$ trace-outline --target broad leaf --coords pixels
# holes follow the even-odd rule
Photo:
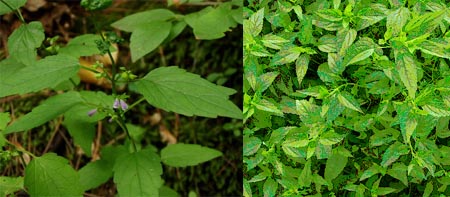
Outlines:
[[[22,117],[7,127],[4,133],[5,134],[27,130],[38,126],[48,121],[53,119],[69,110],[73,106],[82,102],[82,100],[78,92],[68,92],[63,94],[57,95],[50,98],[45,101],[31,112]]]
[[[5,13],[13,12],[17,9],[18,9],[26,4],[27,0],[14,0],[12,1],[3,1],[7,3],[9,3],[8,4],[11,8],[10,8],[2,2],[0,2],[0,15],[7,14]],[[12,7],[13,10],[11,10]]]
[[[121,30],[129,32],[132,32],[139,28],[150,24],[154,22],[161,22],[166,21],[175,17],[175,14],[171,11],[167,9],[152,9],[154,10],[150,10],[129,15],[111,24],[111,26],[112,26]]]
[[[374,47],[375,46],[372,40],[368,38],[361,38],[361,39],[357,41],[357,42],[350,46],[344,57],[344,59],[342,63],[344,67],[348,67],[347,66],[358,62],[366,59],[372,55],[375,50]]]
[[[417,75],[417,67],[414,60],[413,56],[404,45],[404,44],[398,41],[393,41],[392,44],[394,51],[395,58],[396,64],[396,69],[398,70],[400,77],[401,80],[408,91],[408,95],[412,98],[415,98],[415,96],[417,89],[418,76]]]
[[[395,142],[395,143],[388,147],[384,153],[382,159],[381,165],[382,167],[386,167],[393,163],[394,162],[402,155],[408,154],[409,152],[409,148],[405,145],[398,142]]]
[[[17,71],[11,75],[7,76],[1,75],[2,79],[0,82],[0,97],[16,94],[21,94],[38,91],[47,88],[52,87],[74,76],[78,72],[79,68],[78,60],[72,57],[64,55],[58,55],[54,56],[49,56],[36,62],[36,65],[31,66],[27,66]]]
[[[255,91],[258,91],[262,93],[268,88],[279,74],[278,72],[268,72],[266,73],[265,73],[256,78],[257,83],[255,87]]]
[[[253,154],[257,152],[260,147],[262,143],[262,141],[257,137],[248,137],[247,135],[242,139],[244,140],[243,153],[244,156],[248,156]]]
[[[278,187],[278,183],[274,180],[272,178],[268,178],[265,182],[263,186],[263,189],[264,197],[275,197]]]
[[[159,197],[179,197],[180,195],[174,190],[166,186],[162,186],[159,190]]]
[[[391,168],[391,169],[388,170],[387,173],[388,174],[393,177],[399,180],[406,186],[408,185],[407,170],[408,170],[407,166],[402,163],[394,163]]]
[[[424,53],[435,56],[445,58],[450,59],[450,51],[449,47],[450,45],[450,41],[447,41],[443,39],[434,39],[430,40],[427,40],[423,42],[421,42],[418,46],[420,50]]]
[[[23,189],[24,179],[23,177],[6,177],[0,176],[0,195],[4,196],[8,196],[19,190]]]
[[[391,11],[387,17],[387,21],[386,24],[387,30],[384,35],[385,40],[387,40],[393,37],[395,37],[399,35],[403,28],[409,18],[410,12],[407,8],[403,7],[401,7],[394,11]]]
[[[162,162],[169,166],[176,167],[180,167],[193,166],[213,159],[222,155],[220,151],[206,147],[203,147],[199,145],[193,144],[173,144],[169,145],[161,150],[161,158]]]
[[[31,196],[82,196],[83,192],[79,178],[77,172],[70,166],[65,158],[58,156],[54,153],[48,153],[42,156],[34,158],[27,166],[25,170],[25,175],[24,184],[28,191]]]
[[[345,166],[346,166],[348,159],[348,158],[340,154],[333,154],[327,159],[326,163],[324,177],[327,182],[330,182],[339,176],[339,174],[343,171]]]
[[[124,154],[119,158],[117,158],[116,162],[113,168],[114,174],[114,181],[117,186],[118,194],[121,196],[159,196],[159,189],[162,184],[161,173],[162,175],[162,168],[159,157],[153,150],[149,149],[145,149],[137,152]]]
[[[88,163],[88,164],[81,168],[78,172],[80,178],[80,182],[83,190],[84,191],[96,188],[106,182],[112,177],[113,173],[112,169],[114,164],[115,163],[110,163],[107,161],[102,159],[92,162]]]
[[[174,111],[174,112],[189,116],[196,115],[214,118],[218,116],[222,116],[242,119],[242,113],[238,107],[228,100],[229,95],[234,94],[234,90],[213,84],[206,80],[195,74],[189,73],[184,70],[177,67],[160,67],[152,71],[143,78],[133,83],[134,90],[144,95],[145,98],[150,104],[167,111]]]
[[[308,65],[310,60],[310,56],[306,54],[302,54],[296,61],[295,63],[296,67],[295,66],[297,78],[298,84],[300,87],[302,82],[305,76],[308,69]]]
[[[32,65],[36,62],[37,54],[36,50],[42,43],[45,38],[44,30],[41,23],[36,21],[28,24],[23,24],[10,35],[8,39],[8,52],[11,54],[9,58],[13,58],[22,63],[28,66]]]
[[[130,39],[130,48],[132,61],[135,62],[158,47],[169,35],[171,28],[172,24],[170,22],[158,21],[148,23],[142,26],[137,27],[133,32]]]
[[[225,36],[225,32],[230,30],[231,27],[235,27],[237,24],[233,18],[230,11],[230,7],[225,4],[221,4],[216,8],[208,7],[204,9],[199,12],[192,13],[185,16],[184,20],[189,26],[193,28],[194,34],[197,39],[204,39],[208,40],[213,39],[217,39]]]
[[[308,160],[304,166],[304,167],[299,178],[298,179],[299,185],[302,187],[309,187],[311,185],[312,179],[311,162],[311,160]]]
[[[363,113],[363,111],[361,110],[359,102],[350,94],[346,92],[340,92],[337,97],[340,103],[344,106],[350,109],[357,111],[361,113]]]
[[[95,54],[99,54],[101,53],[97,47],[96,43],[94,42],[97,40],[102,40],[101,36],[99,35],[89,34],[85,34],[76,37],[69,41],[69,43],[64,47],[60,49],[59,48],[59,53],[69,55],[77,58],[81,56],[90,56]]]
[[[244,32],[245,32],[255,37],[256,36],[262,31],[264,16],[264,8],[263,8],[259,10],[251,16],[250,15],[249,19],[244,21]]]

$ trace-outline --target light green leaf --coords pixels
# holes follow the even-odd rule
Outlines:
[[[262,141],[257,137],[248,137],[246,134],[243,139],[244,140],[243,151],[243,156],[248,156],[253,154],[257,152],[261,145]]]
[[[278,183],[274,180],[272,178],[268,178],[265,182],[263,186],[263,189],[264,197],[275,197],[278,187]]]
[[[289,40],[287,40],[279,36],[272,34],[267,34],[263,36],[261,42],[262,42],[264,46],[274,49],[278,49],[277,50],[281,49],[282,45],[289,42]]]
[[[400,77],[401,80],[408,91],[408,95],[412,98],[413,98],[414,100],[417,89],[418,76],[417,75],[417,67],[414,60],[413,56],[408,50],[404,44],[398,41],[393,41],[392,44],[394,50],[394,54],[396,63],[396,68],[399,73]]]
[[[111,24],[111,26],[124,31],[131,32],[132,32],[141,27],[148,25],[149,23],[166,21],[175,17],[175,14],[171,11],[167,9],[152,9],[154,10],[150,10],[129,15]]]
[[[172,24],[169,22],[159,21],[155,21],[136,28],[133,32],[130,39],[130,48],[132,61],[135,62],[158,47],[168,36],[170,32]]]
[[[161,158],[162,162],[169,166],[176,167],[180,167],[193,166],[213,159],[222,155],[220,151],[206,147],[203,147],[199,145],[193,144],[184,144],[178,143],[180,144],[175,144],[169,145],[161,150]]]
[[[402,163],[394,163],[391,169],[388,169],[387,174],[393,177],[398,180],[399,180],[406,186],[408,186],[407,169],[408,171],[407,166]]]
[[[153,150],[149,149],[145,149],[140,151],[132,153],[128,153],[123,155],[117,159],[115,164],[113,168],[114,174],[114,183],[116,183],[117,187],[118,194],[121,196],[159,196],[159,189],[162,184],[161,173],[162,175],[162,168],[159,157]]]
[[[385,40],[387,40],[393,37],[395,37],[399,35],[409,18],[410,14],[409,9],[405,7],[401,7],[396,10],[392,11],[388,14],[387,19],[386,25],[387,29],[384,36]]]
[[[333,154],[327,159],[326,163],[324,177],[327,182],[330,182],[339,176],[339,174],[343,171],[345,166],[346,166],[348,159],[348,158],[340,154]]]
[[[432,32],[441,22],[446,13],[446,9],[434,12],[430,12],[423,14],[418,15],[414,17],[405,25],[404,30],[410,35],[412,34],[417,35],[421,35]]]
[[[230,30],[231,27],[236,27],[237,23],[233,18],[230,5],[228,4],[221,4],[216,8],[208,7],[204,9],[199,12],[195,12],[187,15],[184,18],[185,21],[189,26],[193,28],[194,34],[197,39],[204,39],[208,40],[221,38],[221,37],[225,36],[225,32]]]
[[[423,197],[429,197],[433,191],[433,181],[428,181],[428,183],[426,185],[423,195]]]
[[[112,177],[113,173],[112,169],[114,164],[102,159],[92,162],[91,162],[79,169],[78,173],[80,178],[80,182],[83,190],[84,191],[96,188],[106,182]]]
[[[11,120],[9,112],[2,112],[4,113],[0,113],[0,131],[3,131],[6,127],[7,125]]]
[[[374,163],[373,164],[373,165],[369,167],[369,168],[364,171],[359,180],[362,181],[373,176],[374,175],[381,173],[381,169],[382,169],[378,164]]]
[[[383,196],[394,192],[398,190],[396,188],[384,187],[378,187],[377,190],[377,195]]]
[[[409,152],[409,148],[405,145],[398,142],[395,142],[395,143],[388,147],[384,153],[382,159],[381,165],[382,167],[386,167],[393,163],[394,162],[402,155],[408,154]]]
[[[240,109],[230,101],[228,99],[229,95],[234,94],[235,90],[216,85],[206,80],[195,74],[189,73],[184,70],[177,67],[160,67],[153,70],[143,78],[137,81],[132,83],[133,89],[138,92],[144,95],[145,98],[150,104],[167,111],[173,111],[188,116],[196,115],[214,118],[218,116],[222,116],[242,119],[242,113]]]
[[[283,112],[282,111],[278,105],[272,102],[265,99],[261,99],[258,103],[253,103],[253,107],[254,106],[258,109],[264,111],[270,112],[275,114],[279,116],[283,116]]]
[[[320,135],[319,142],[320,143],[324,145],[332,145],[336,144],[340,142],[344,139],[345,135],[337,134],[339,133],[334,132],[334,130],[330,130],[330,131],[325,132]]]
[[[2,76],[2,80],[0,82],[0,97],[16,94],[21,94],[38,91],[46,88],[51,87],[64,81],[72,77],[78,72],[79,68],[78,60],[72,57],[64,55],[58,55],[54,56],[49,56],[45,58],[38,61],[36,65],[30,66],[25,67],[8,76]]]
[[[33,111],[20,118],[12,124],[7,127],[4,133],[5,134],[27,130],[38,126],[48,121],[53,119],[69,110],[73,106],[82,102],[82,100],[78,92],[68,92],[66,93],[60,94],[52,97],[46,100],[40,105],[32,110]]]
[[[0,195],[5,196],[13,195],[12,194],[17,191],[23,189],[24,179],[23,177],[8,177],[0,176]],[[1,5],[1,1],[0,3]]]
[[[338,95],[338,99],[341,104],[346,107],[353,110],[357,111],[361,113],[365,113],[361,110],[359,102],[350,94],[346,92],[340,92]]]
[[[365,7],[358,11],[357,15],[357,17],[358,15],[360,20],[357,20],[356,25],[356,30],[358,31],[368,27],[386,18],[386,15],[382,12],[372,7],[375,4],[372,4],[371,7]],[[381,4],[377,4],[383,6],[385,9],[385,6]]]
[[[13,58],[19,62],[29,66],[33,65],[36,61],[37,55],[36,48],[41,47],[42,42],[45,38],[44,30],[42,24],[39,22],[35,21],[28,24],[23,24],[10,35],[8,39],[8,50],[11,58]]]
[[[346,34],[341,47],[339,53],[340,56],[344,56],[346,53],[348,48],[352,45],[356,38],[357,34],[357,32],[353,29],[349,29]],[[354,59],[357,57],[353,58]]]
[[[308,69],[308,65],[310,60],[310,56],[306,54],[302,54],[296,61],[295,63],[296,67],[296,72],[298,84],[300,87],[302,82],[305,76]]]
[[[36,157],[26,166],[25,173],[24,186],[28,189],[28,193],[32,196],[79,196],[81,197],[83,193],[77,172],[70,166],[65,158],[58,156],[54,153],[48,153],[40,157]]]
[[[450,116],[450,110],[446,110],[444,109],[435,107],[431,105],[425,105],[422,107],[424,111],[429,112],[427,113],[435,117],[443,117]]]
[[[262,30],[264,17],[264,8],[262,8],[255,13],[249,17],[249,19],[244,21],[244,33],[247,33],[255,37],[259,35],[259,34]]]
[[[298,58],[301,53],[300,51],[295,50],[296,46],[289,46],[282,48],[279,52],[274,55],[271,61],[271,65],[280,65],[287,64],[293,62]]]
[[[336,9],[324,9],[316,12],[315,14],[321,18],[327,21],[337,22],[342,20],[342,12],[340,10]]]
[[[95,54],[99,54],[101,53],[97,47],[96,43],[94,42],[97,40],[102,40],[101,36],[100,35],[88,34],[85,34],[78,36],[69,41],[69,43],[64,47],[58,50],[60,54],[64,54],[78,58],[81,56],[90,56]]]
[[[410,143],[410,139],[416,129],[417,125],[417,120],[414,118],[409,118],[406,123],[405,130],[405,134],[404,138],[406,142],[406,143]]]
[[[418,45],[418,48],[424,53],[435,56],[445,58],[450,59],[450,49],[449,51],[450,45],[450,41],[446,41],[443,39],[434,39],[430,40],[426,40]]]
[[[348,67],[347,66],[358,62],[366,59],[372,55],[375,50],[374,48],[375,44],[373,42],[370,38],[362,38],[357,41],[357,42],[350,46],[348,50],[345,55],[342,63],[344,67]]]
[[[251,187],[249,183],[245,178],[243,181],[243,196],[246,197],[252,197],[252,192]]]
[[[312,177],[311,164],[311,160],[308,160],[304,166],[304,167],[298,179],[299,185],[302,187],[309,187],[311,185]]]
[[[262,93],[268,88],[279,74],[278,72],[267,72],[261,75],[256,79],[257,83],[256,88],[255,86],[255,91],[258,91]]]
[[[5,1],[13,10],[12,10],[2,2],[0,2],[0,15],[2,15],[11,12],[15,11],[17,9],[18,9],[26,4],[27,0],[12,0],[8,1]]]

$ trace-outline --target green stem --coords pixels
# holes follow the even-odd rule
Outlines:
[[[132,144],[133,148],[133,151],[136,152],[137,152],[137,149],[136,144],[134,140],[131,136],[129,132],[129,131],[124,123],[124,121],[122,117],[122,116],[119,111],[116,111],[116,115],[118,116],[117,121],[118,125],[126,132],[127,136],[130,140]]]
[[[3,0],[0,0],[1,2],[7,6],[10,10],[14,12],[14,11],[17,13],[14,13],[18,16],[21,21],[21,22],[26,23],[19,9],[15,9],[13,8],[7,3]]]
[[[25,153],[32,156],[33,157],[37,157],[32,153],[30,152],[21,147],[19,147],[12,143],[8,141],[5,142],[15,147],[17,151],[18,150],[20,152]]]
[[[143,97],[141,98],[137,101],[130,105],[127,110],[126,109],[124,113],[128,111],[138,104],[145,100],[145,98]]]

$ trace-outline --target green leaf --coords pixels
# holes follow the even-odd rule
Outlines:
[[[356,38],[357,34],[357,32],[353,29],[349,29],[345,35],[345,37],[343,41],[342,45],[339,51],[339,55],[342,56],[344,56],[346,53],[348,48],[352,45]],[[357,57],[353,58],[354,59]]]
[[[340,103],[344,106],[350,109],[357,111],[361,113],[365,113],[361,110],[359,102],[350,94],[349,93],[344,91],[345,92],[340,92],[337,97]]]
[[[450,42],[443,39],[434,39],[430,40],[426,40],[418,45],[418,48],[424,53],[435,56],[445,58],[450,59],[450,49],[449,51]]]
[[[7,125],[11,120],[9,112],[3,112],[5,113],[0,113],[0,131],[3,131],[6,127]]]
[[[161,158],[162,162],[169,166],[176,167],[180,167],[193,166],[213,159],[222,155],[220,151],[206,147],[203,147],[199,145],[193,144],[173,144],[169,145],[161,150]]]
[[[373,163],[373,165],[369,167],[369,168],[364,171],[359,180],[362,181],[373,176],[374,175],[378,174],[382,172],[381,170],[382,168],[380,166],[375,163]]]
[[[7,14],[7,13],[15,11],[17,9],[18,9],[26,4],[27,0],[15,0],[11,1],[4,1],[14,10],[12,10],[2,2],[0,2],[0,15]]]
[[[413,56],[404,45],[404,44],[398,41],[393,41],[392,44],[394,51],[395,58],[396,64],[396,68],[399,73],[400,77],[401,80],[408,91],[408,95],[412,98],[413,98],[414,100],[417,89],[418,76],[417,75],[417,67],[414,60]]]
[[[262,8],[252,15],[250,16],[248,20],[244,20],[244,33],[252,35],[254,37],[258,36],[261,31],[262,31],[264,16],[264,8]]]
[[[243,156],[248,156],[253,154],[257,152],[261,145],[262,141],[257,137],[252,137],[244,136],[243,140],[244,140],[243,152]]]
[[[295,66],[297,79],[299,86],[300,86],[305,76],[308,69],[308,65],[310,61],[310,56],[306,54],[302,54],[296,61],[295,63],[296,67]]]
[[[387,17],[386,16],[383,12],[382,12],[372,7],[373,4],[372,3],[371,7],[365,7],[358,11],[357,15],[357,17],[358,15],[360,20],[357,20],[356,25],[356,30],[358,31],[368,27],[376,23],[377,23]],[[381,5],[385,7],[384,5],[380,4],[377,5]]]
[[[54,56],[49,56],[45,58],[38,61],[36,65],[30,66],[25,67],[12,74],[8,76],[2,77],[2,80],[0,82],[0,97],[16,94],[21,94],[38,91],[48,87],[52,87],[74,76],[78,72],[79,68],[78,60],[75,58],[63,55],[58,55]]]
[[[404,7],[401,7],[396,10],[392,11],[388,14],[387,19],[386,25],[387,29],[384,36],[385,40],[398,36],[407,22],[409,18],[410,14],[409,9]]]
[[[324,145],[332,145],[336,144],[340,142],[344,139],[345,135],[337,134],[339,133],[334,132],[334,130],[330,130],[326,132],[325,132],[320,135],[319,142],[320,143]]]
[[[429,12],[424,14],[416,15],[418,16],[412,18],[404,27],[405,32],[409,33],[409,34],[413,33],[417,33],[418,35],[422,35],[430,32],[435,29],[434,28],[438,26],[438,25],[442,20],[445,14],[446,14],[446,10],[442,10],[434,12]],[[427,27],[431,27],[432,28],[427,28]]]
[[[246,197],[252,197],[252,192],[251,187],[249,183],[245,178],[243,181],[243,196]]]
[[[129,15],[111,24],[111,26],[124,31],[131,32],[132,32],[141,27],[143,27],[150,24],[154,22],[161,22],[166,21],[175,17],[175,14],[171,11],[167,9],[152,9],[154,10],[150,10]]]
[[[216,8],[208,7],[198,12],[193,13],[189,14],[184,17],[185,22],[191,27],[193,28],[194,34],[197,39],[203,39],[208,40],[221,38],[221,37],[225,36],[225,32],[230,30],[231,27],[235,27],[237,24],[233,18],[230,6],[226,4],[221,4]]]
[[[398,142],[396,142],[388,147],[384,153],[382,159],[381,165],[382,167],[386,167],[393,163],[394,162],[402,155],[408,154],[409,153],[409,149],[406,145],[402,144],[397,141]]]
[[[28,193],[32,196],[82,196],[83,193],[77,172],[70,166],[65,158],[58,156],[54,153],[48,153],[40,157],[35,157],[27,166],[25,170],[25,174],[24,185],[28,189]]]
[[[282,37],[272,34],[267,34],[263,36],[261,42],[262,42],[264,46],[274,49],[280,50],[283,44],[290,42]]]
[[[130,48],[132,61],[135,62],[158,47],[169,35],[171,28],[172,24],[169,22],[159,21],[155,21],[136,28],[133,32],[130,39]]]
[[[407,166],[402,163],[394,163],[391,168],[392,169],[388,169],[387,174],[399,180],[406,186],[408,186],[407,170],[408,170]]]
[[[409,118],[406,123],[405,130],[405,134],[404,138],[406,143],[410,143],[410,139],[416,129],[416,128],[418,124],[417,125],[417,120],[413,118]]]
[[[80,179],[82,189],[85,191],[96,188],[106,182],[112,177],[113,173],[112,169],[114,164],[102,159],[92,162],[91,162],[81,168],[78,172]]]
[[[312,179],[311,162],[311,160],[308,160],[304,166],[304,167],[298,179],[299,185],[302,187],[310,187]]]
[[[433,191],[433,181],[429,181],[426,185],[423,195],[423,197],[429,197]]]
[[[336,9],[323,9],[325,10],[320,10],[315,13],[316,15],[325,20],[330,21],[337,22],[342,20],[342,12],[340,10]]]
[[[279,74],[278,72],[267,72],[261,75],[256,79],[257,83],[255,87],[255,91],[258,91],[262,93],[268,88]]]
[[[394,192],[398,190],[396,188],[384,187],[378,187],[377,190],[377,195],[383,196]]]
[[[8,177],[0,176],[0,195],[4,196],[8,196],[19,190],[23,189],[24,179],[23,177]]]
[[[4,133],[5,134],[27,130],[38,126],[48,121],[53,119],[69,110],[73,106],[82,102],[82,100],[78,92],[68,92],[66,93],[60,94],[52,97],[43,102],[42,104],[35,108],[29,113],[19,119],[12,124],[7,127]]]
[[[171,111],[188,116],[196,115],[214,118],[218,116],[222,116],[242,119],[242,113],[240,109],[230,101],[228,99],[229,95],[234,94],[235,90],[216,85],[206,80],[195,74],[189,73],[184,70],[177,67],[160,67],[153,70],[143,78],[135,82],[131,83],[135,90],[143,95],[150,104],[167,111]]]
[[[344,67],[348,67],[347,66],[358,62],[366,59],[372,55],[375,50],[374,48],[375,44],[373,42],[370,38],[362,38],[357,41],[357,42],[350,46],[348,50],[345,55],[342,63]]]
[[[327,182],[330,182],[339,176],[339,175],[344,169],[347,163],[348,159],[348,158],[340,154],[332,154],[327,160],[325,170],[324,177]]]
[[[425,105],[422,107],[424,111],[429,112],[427,113],[435,117],[446,117],[450,116],[450,110],[447,110],[440,108],[435,107],[431,105]]]
[[[128,153],[123,155],[117,159],[115,164],[113,168],[114,174],[114,183],[116,183],[117,187],[118,194],[121,196],[159,196],[159,189],[162,185],[162,178],[161,180],[162,168],[159,157],[152,149],[145,149],[140,151],[132,153]]]
[[[35,21],[28,24],[23,24],[10,35],[8,39],[8,51],[10,55],[10,58],[13,58],[19,62],[29,66],[33,65],[36,61],[37,55],[36,48],[41,47],[42,42],[45,38],[44,30],[42,24],[39,22]]]
[[[174,190],[166,186],[162,186],[161,188],[160,186],[159,193],[159,197],[179,197],[180,195]]]
[[[265,182],[263,186],[263,189],[264,197],[275,197],[278,187],[278,183],[274,180],[272,178],[268,178]]]
[[[96,40],[102,40],[101,36],[99,35],[89,34],[85,34],[76,37],[69,41],[69,43],[64,47],[58,50],[60,54],[64,54],[78,58],[81,56],[90,56],[95,54],[99,54],[101,53],[97,47]]]

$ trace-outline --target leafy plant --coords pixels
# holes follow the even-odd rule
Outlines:
[[[417,1],[413,0],[388,1],[340,0],[295,0],[263,1],[247,0],[244,7],[244,122],[244,196],[450,196],[449,156],[450,85],[450,35],[449,31],[450,13],[448,2],[436,0]]]
[[[119,67],[112,56],[113,44],[123,42],[121,38],[111,31],[99,35],[89,34],[81,35],[71,40],[66,46],[59,49],[57,54],[47,56],[37,60],[37,50],[43,43],[45,36],[42,24],[37,21],[26,23],[19,10],[27,1],[8,1],[0,0],[0,14],[14,11],[23,23],[8,38],[9,58],[0,61],[0,97],[36,92],[44,89],[63,90],[44,101],[27,114],[12,122],[9,113],[0,113],[0,145],[2,149],[2,159],[9,160],[13,157],[20,157],[25,168],[24,177],[0,177],[0,195],[8,195],[22,189],[32,196],[82,196],[85,191],[95,188],[112,178],[117,187],[118,194],[122,196],[178,196],[177,192],[164,186],[162,162],[168,166],[178,167],[193,166],[221,156],[221,151],[194,144],[172,144],[159,151],[153,146],[141,142],[139,127],[127,120],[127,112],[137,105],[145,101],[154,107],[188,116],[200,116],[214,118],[219,116],[242,119],[242,111],[228,99],[236,90],[213,84],[197,75],[175,66],[159,67],[148,72],[144,77],[140,78],[125,67]],[[241,21],[241,1],[231,1],[208,6],[201,11],[183,15],[174,13],[168,9],[155,9],[129,15],[111,25],[116,28],[131,33],[130,46],[132,61],[137,61],[158,47],[176,38],[188,26],[192,27],[196,39],[217,39],[225,36],[225,32],[235,28]],[[14,133],[28,131],[60,116],[64,117],[63,123],[76,144],[81,148],[88,158],[94,156],[91,147],[95,133],[95,127],[99,121],[108,124],[115,124],[128,136],[124,145],[102,147],[99,159],[89,163],[76,172],[66,159],[54,153],[35,155],[14,142],[7,140],[6,135]],[[111,83],[111,94],[100,91],[88,91],[76,89],[79,82],[77,75],[80,69],[94,72],[98,78],[104,78]],[[110,74],[102,64],[97,64],[92,68],[81,65],[78,60],[81,56],[90,56],[96,54],[106,54],[112,63]],[[101,10],[111,5],[112,0],[83,0],[80,4],[89,10]],[[119,85],[129,85],[130,92],[118,93]],[[213,24],[210,19],[227,21],[226,26]],[[140,98],[132,98],[132,92],[136,93]],[[24,160],[28,157],[33,157],[29,163]]]

